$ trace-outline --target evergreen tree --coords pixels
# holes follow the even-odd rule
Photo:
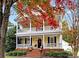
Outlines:
[[[12,24],[9,22],[8,26],[9,24],[8,29],[6,35],[6,39],[5,48],[6,52],[12,51],[15,50],[16,46],[16,34],[15,36],[16,31],[16,27]],[[10,28],[9,29],[9,27],[10,27]]]

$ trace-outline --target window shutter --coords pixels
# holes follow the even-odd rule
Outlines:
[[[18,40],[18,44],[21,44],[21,40],[23,40],[19,37],[17,38]]]
[[[31,47],[32,45],[32,37],[31,39]]]
[[[27,38],[25,38],[25,44],[27,44]]]
[[[50,37],[48,37],[48,43],[50,43]]]
[[[56,35],[54,38],[54,43],[56,43]]]

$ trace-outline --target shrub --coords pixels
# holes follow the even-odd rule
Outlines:
[[[11,51],[6,54],[9,56],[21,56],[26,54],[26,51],[21,51],[23,50],[19,51]]]
[[[6,32],[6,36],[5,40],[6,38],[5,47],[5,51],[8,52],[15,50],[16,46],[16,34],[15,36],[16,31],[16,27],[14,25],[12,28],[8,29],[7,34]]]
[[[25,55],[27,53],[24,51],[18,51],[17,56]]]
[[[53,57],[59,57],[68,58],[66,57],[73,55],[71,53],[67,52],[50,52],[46,54],[46,56]]]

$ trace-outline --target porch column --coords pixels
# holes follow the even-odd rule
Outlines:
[[[31,24],[32,26],[31,21],[30,19],[30,31],[30,33],[32,29],[31,28],[32,28]],[[31,48],[31,34],[30,36],[30,44],[29,42]]]
[[[45,46],[44,37],[45,37],[43,33],[43,48],[45,48]]]
[[[60,34],[60,36],[59,47],[62,48],[62,34]]]
[[[29,44],[31,48],[31,34],[30,36],[30,43]]]
[[[18,29],[19,25],[17,21],[16,29],[16,33],[18,33]]]
[[[31,30],[31,19],[30,21],[30,32]]]
[[[45,23],[43,19],[43,32],[45,29],[45,24],[44,26]]]
[[[63,18],[61,14],[59,15],[58,16],[60,28],[61,31],[62,29],[62,21],[61,23],[62,18]],[[59,48],[62,48],[62,34],[60,34],[59,41]]]
[[[58,16],[58,17],[60,29],[62,29],[62,18],[63,18],[61,14],[59,15]]]

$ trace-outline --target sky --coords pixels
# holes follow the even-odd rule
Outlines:
[[[15,25],[18,23],[14,20],[17,18],[17,14],[13,7],[11,7],[10,12],[9,21]]]

